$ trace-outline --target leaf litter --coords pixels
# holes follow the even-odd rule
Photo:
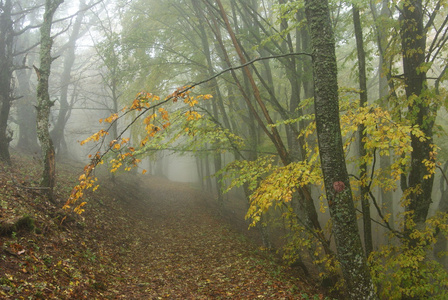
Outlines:
[[[177,183],[148,175],[140,176],[129,174],[116,177],[114,183],[109,179],[104,179],[98,191],[87,196],[86,212],[79,216],[60,209],[77,177],[76,170],[83,170],[76,164],[59,163],[55,203],[45,200],[36,188],[40,172],[38,162],[31,157],[22,155],[13,157],[13,166],[2,165],[0,172],[0,223],[3,228],[8,224],[25,217],[32,224],[3,233],[0,237],[0,299],[310,299],[325,299],[313,283],[298,277],[285,266],[278,263],[271,254],[261,249],[253,242],[236,231],[220,217],[212,196],[183,183]]]

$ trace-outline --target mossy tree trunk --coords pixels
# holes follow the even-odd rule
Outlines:
[[[367,264],[366,257],[362,248],[347,170],[345,162],[339,119],[337,69],[334,36],[331,24],[328,4],[328,0],[307,0],[304,4],[310,30],[313,58],[313,66],[315,90],[315,115],[320,155],[327,199],[332,220],[334,237],[335,238],[338,257],[346,285],[347,299],[377,299]]]
[[[43,172],[41,180],[41,187],[48,187],[47,194],[48,199],[52,199],[53,193],[53,189],[55,185],[55,153],[53,143],[49,133],[49,122],[50,110],[53,103],[50,99],[49,90],[49,80],[52,60],[51,51],[53,40],[51,36],[51,30],[54,14],[59,5],[63,3],[63,0],[46,0],[45,5],[44,20],[40,29],[41,37],[40,62],[40,67],[35,69],[38,77],[37,94],[37,133],[41,145],[42,155],[44,156],[43,163]]]

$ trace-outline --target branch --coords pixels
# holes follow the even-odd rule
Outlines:
[[[265,57],[259,57],[238,66],[228,68],[206,79],[192,84],[178,91],[179,94],[184,93],[192,89],[197,86],[208,82],[218,77],[227,72],[236,70],[247,66],[254,63],[254,62],[264,60],[290,56],[295,55],[311,55],[307,53],[298,52],[296,53],[290,53]],[[150,107],[143,109],[120,133],[116,138],[117,139],[121,138],[126,131],[143,115],[147,112],[166,103],[174,98],[174,96],[168,96],[165,100],[154,105]],[[122,115],[112,122],[106,131],[108,131],[113,125],[116,122],[132,111],[127,111]],[[108,153],[110,149],[107,149],[106,152],[101,155],[100,158],[101,159]],[[101,147],[104,143],[104,139],[100,146]]]
[[[199,82],[192,85],[192,87],[195,86],[205,83],[214,79],[218,77],[227,72],[237,70],[245,67],[254,63],[255,62],[264,60],[273,59],[291,56],[302,55],[312,56],[311,54],[303,52],[293,52],[295,53],[290,53],[278,55],[269,56],[265,57],[258,57],[241,65],[234,67],[230,67],[216,74],[209,78]]]
[[[447,184],[448,186],[448,179],[444,171],[440,166],[436,165],[436,169],[437,167],[441,172],[442,175],[445,180],[445,181]]]
[[[369,184],[369,194],[376,209],[379,216],[385,224],[379,224],[381,223],[371,218],[370,219],[376,223],[381,225],[386,228],[396,236],[401,239],[405,236],[400,232],[392,228],[389,223],[385,218],[381,211],[381,208],[380,208],[375,196],[373,194],[371,190]],[[360,181],[360,178],[355,175],[351,174],[348,175],[352,177],[353,177],[359,181]],[[363,212],[358,209],[357,210],[362,213]]]

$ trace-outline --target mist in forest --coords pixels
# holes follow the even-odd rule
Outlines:
[[[447,30],[446,3],[413,1],[365,1],[332,3],[327,19],[333,31],[335,72],[336,103],[318,106],[317,85],[318,42],[306,18],[313,14],[313,2],[258,0],[251,1],[153,0],[78,0],[74,1],[42,0],[0,1],[0,51],[1,71],[0,157],[7,162],[11,153],[23,151],[47,163],[47,154],[54,150],[56,161],[75,161],[94,168],[101,162],[119,177],[131,172],[140,176],[159,176],[174,182],[188,183],[210,194],[223,212],[259,232],[259,242],[267,249],[277,249],[286,261],[314,274],[325,273],[323,281],[347,275],[340,267],[322,272],[327,266],[335,266],[344,243],[338,240],[338,214],[333,209],[346,194],[350,194],[349,213],[358,232],[353,234],[354,246],[359,244],[363,263],[384,264],[385,273],[405,269],[409,249],[426,253],[419,262],[435,261],[437,265],[424,265],[430,274],[446,274],[446,215],[448,208],[447,149]],[[326,148],[319,133],[328,128],[318,118],[338,113],[340,126],[334,130],[334,144]],[[49,43],[43,38],[44,18],[52,8],[54,4]],[[326,159],[343,164],[344,171],[326,167]],[[51,60],[48,84],[41,78],[47,74],[42,63]],[[43,59],[42,45],[51,45],[50,57]],[[372,271],[374,283],[379,286],[384,278]],[[338,153],[340,147],[342,157],[328,159],[329,155]],[[401,278],[389,285],[402,286]],[[322,149],[331,154],[320,157]],[[50,114],[41,114],[46,105]],[[383,297],[394,296],[381,290]]]

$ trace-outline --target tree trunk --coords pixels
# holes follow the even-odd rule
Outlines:
[[[377,299],[361,243],[348,175],[345,162],[339,119],[337,69],[334,36],[330,21],[328,1],[324,0],[306,0],[305,5],[305,10],[310,30],[312,48],[313,52],[313,64],[315,95],[315,112],[317,132],[321,162],[327,199],[332,221],[338,257],[346,286],[347,299]]]
[[[256,119],[260,127],[271,140],[276,148],[279,155],[283,163],[283,164],[287,165],[290,161],[289,155],[277,129],[277,127],[273,126],[269,130],[263,122],[261,118],[258,114],[253,106],[253,104],[247,101],[249,107]],[[264,117],[268,125],[273,125],[274,123],[266,107],[261,98],[259,90],[248,67],[246,65],[243,69],[245,76],[249,81],[252,88],[254,97],[258,106],[261,110]],[[226,27],[228,33],[231,37],[232,43],[237,53],[240,60],[241,64],[245,64],[247,61],[243,54],[239,43],[231,27],[225,11],[220,0],[217,0],[216,3],[218,4],[220,12]],[[249,99],[245,97],[245,101]]]
[[[378,74],[379,81],[378,92],[378,98],[381,99],[381,106],[389,110],[390,106],[389,99],[389,82],[391,79],[391,69],[386,65],[391,65],[391,58],[385,58],[385,52],[387,45],[387,36],[388,34],[380,24],[385,23],[390,17],[390,11],[388,6],[389,0],[382,0],[381,5],[381,9],[378,15],[378,13],[374,1],[370,0],[370,6],[376,27],[376,32],[377,38],[376,40],[379,51]],[[390,214],[389,223],[394,228],[395,219],[393,195],[392,191],[385,191],[382,188],[380,192],[381,196],[383,215]],[[381,170],[386,170],[390,165],[391,156],[380,156],[380,166]],[[386,234],[389,230],[384,229]],[[395,93],[393,90],[391,94]]]
[[[1,1],[0,6],[1,11],[0,16],[0,106],[0,160],[10,163],[9,143],[11,142],[12,138],[11,134],[8,129],[8,120],[10,112],[12,97],[12,88],[11,84],[12,80],[13,56],[12,57],[13,45],[13,24],[11,15],[12,9],[12,4],[11,0],[7,0],[4,4]]]
[[[196,0],[192,0],[193,7],[196,14],[199,20],[198,25],[202,45],[202,49],[204,53],[207,64],[208,77],[214,76],[214,72],[210,49],[210,47],[204,25],[203,9],[199,5],[199,1]],[[225,110],[224,110],[222,97],[217,80],[215,79],[211,81],[210,87],[214,88],[216,96],[214,102],[213,100],[211,104],[212,108],[213,118],[219,122],[221,116],[224,123],[227,129],[231,129],[229,121]],[[221,208],[223,204],[223,198],[222,175],[215,175],[215,182],[218,202]],[[222,168],[222,157],[220,152],[216,151],[213,155],[214,163],[214,171],[215,173]],[[221,112],[218,111],[221,106]]]
[[[40,153],[39,152],[40,147],[38,143],[36,128],[36,113],[35,109],[36,103],[34,87],[31,86],[31,77],[34,73],[33,69],[28,67],[33,65],[37,55],[34,51],[31,51],[15,56],[16,64],[21,63],[22,65],[19,69],[15,70],[15,76],[17,80],[16,95],[17,93],[19,99],[15,101],[15,106],[17,115],[18,135],[17,147],[22,151],[34,154]],[[27,49],[33,45],[38,37],[29,32],[23,33],[23,37],[18,39],[16,43],[16,49]],[[21,22],[20,28],[25,27],[25,22],[38,23],[36,17],[37,11],[28,13],[26,19]]]
[[[428,170],[424,163],[424,160],[432,161],[431,154],[431,144],[433,144],[432,136],[433,136],[432,130],[434,123],[435,116],[431,112],[429,106],[429,102],[423,94],[426,87],[426,71],[421,68],[425,61],[426,37],[423,24],[423,13],[422,0],[410,0],[405,3],[401,11],[401,21],[402,55],[404,74],[404,79],[406,95],[408,99],[409,118],[413,125],[417,125],[424,133],[428,139],[423,141],[418,137],[414,135],[411,136],[411,145],[413,149],[411,156],[411,165],[409,174],[407,187],[411,189],[410,200],[407,210],[413,212],[412,219],[412,223],[421,224],[425,222],[432,199],[431,196],[434,176],[425,179],[424,176],[428,174]]]
[[[359,9],[353,4],[353,16],[354,26],[357,48],[358,64],[360,95],[360,102],[359,106],[362,107],[367,104],[367,86],[366,63],[365,53],[363,43],[363,36]],[[365,251],[367,256],[369,256],[373,249],[371,216],[370,213],[369,190],[367,183],[367,165],[365,161],[360,166],[361,192],[361,202],[363,217],[363,222],[364,228],[363,228]],[[365,142],[366,134],[364,133],[365,127],[362,123],[358,130],[358,149],[361,159],[366,156]]]
[[[68,120],[71,108],[68,101],[68,93],[71,82],[71,71],[76,58],[75,54],[76,42],[80,36],[80,31],[84,15],[85,1],[81,1],[79,7],[80,10],[77,15],[72,32],[66,45],[67,47],[67,52],[64,58],[63,69],[61,76],[61,89],[59,103],[60,103],[59,112],[55,125],[51,133],[52,138],[54,143],[55,149],[59,156],[63,156],[68,149],[64,147],[65,142],[64,138],[65,126]]]
[[[49,133],[49,122],[50,110],[53,103],[50,99],[49,90],[49,80],[52,60],[51,51],[53,41],[51,35],[51,30],[54,13],[63,0],[46,0],[45,4],[44,21],[40,29],[41,36],[40,67],[35,69],[38,77],[37,94],[37,132],[39,140],[41,144],[42,155],[44,156],[43,163],[43,172],[41,180],[41,187],[48,187],[47,194],[48,199],[52,199],[54,186],[55,186],[55,154],[52,140]]]

